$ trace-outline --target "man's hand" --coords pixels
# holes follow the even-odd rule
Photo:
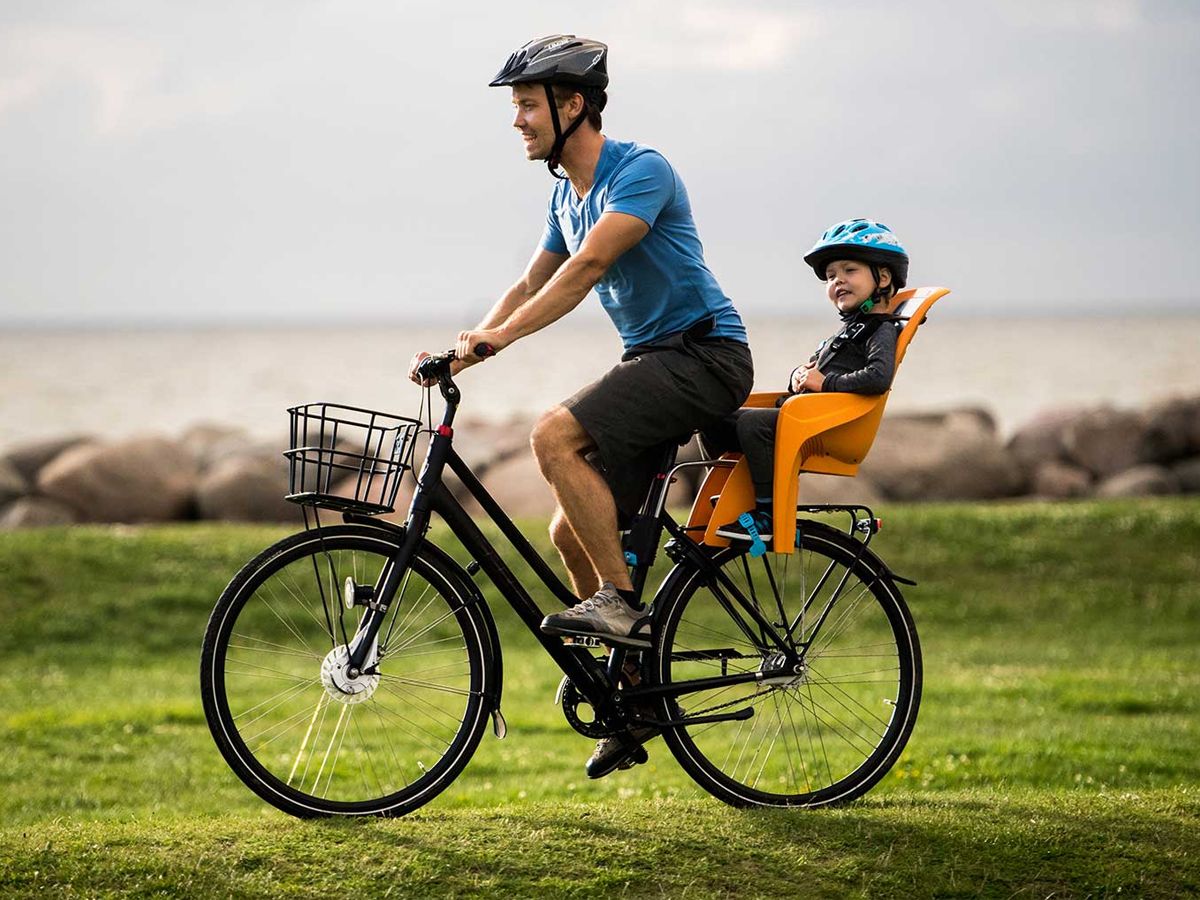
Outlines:
[[[499,329],[485,329],[487,330],[461,331],[458,336],[455,349],[456,357],[462,368],[481,362],[485,358],[475,355],[475,349],[480,343],[489,345],[495,354],[508,345]]]
[[[430,354],[424,351],[417,352],[410,362],[408,373],[410,380],[423,387],[431,387],[436,384],[436,379],[421,379],[417,372],[417,370],[423,360],[429,358]],[[451,375],[454,375],[467,366],[456,360],[452,362],[450,367]]]

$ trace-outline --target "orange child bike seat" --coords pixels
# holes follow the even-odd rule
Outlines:
[[[780,397],[787,397],[780,410],[775,443],[773,550],[777,553],[792,553],[795,545],[795,513],[798,503],[798,475],[803,472],[854,476],[872,446],[891,390],[883,394],[819,393],[789,396],[784,392],[760,392],[749,395],[746,407],[773,408]],[[704,530],[702,544],[725,547],[730,541],[715,535],[716,528],[754,507],[754,492],[746,460],[739,454],[725,454],[726,465],[711,468],[695,500],[688,523],[690,535]],[[895,363],[897,370],[912,339],[932,305],[951,291],[942,287],[923,287],[900,291],[893,302],[896,315],[905,316],[905,308],[917,306],[898,336]],[[714,506],[710,498],[719,495]]]

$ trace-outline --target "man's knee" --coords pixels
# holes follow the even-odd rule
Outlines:
[[[532,430],[530,438],[531,447],[536,458],[543,467],[557,457],[582,454],[590,443],[589,437],[572,413],[563,406],[559,405],[548,410],[539,417]]]

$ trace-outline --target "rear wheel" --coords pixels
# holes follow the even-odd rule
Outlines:
[[[921,693],[921,655],[912,618],[898,590],[873,557],[858,558],[859,542],[822,524],[799,522],[800,542],[794,554],[767,554],[753,559],[743,546],[719,551],[713,560],[728,580],[709,579],[700,569],[685,562],[673,574],[656,606],[659,620],[655,675],[659,684],[675,684],[701,678],[751,675],[744,684],[721,684],[677,696],[685,716],[716,715],[751,709],[751,718],[667,729],[665,739],[684,769],[706,790],[732,805],[819,806],[849,801],[864,794],[887,773],[904,747],[914,725]],[[801,664],[782,667],[782,654],[735,599],[757,608],[798,653]]]
[[[388,610],[363,672],[352,678],[345,661],[367,607],[343,605],[347,577],[358,587],[360,604],[380,581],[398,547],[394,537],[380,530],[347,526],[295,534],[262,553],[238,573],[219,599],[206,630],[202,655],[202,695],[206,717],[219,749],[235,773],[262,798],[286,812],[303,817],[330,815],[402,815],[431,800],[453,780],[470,759],[486,725],[485,691],[489,685],[488,629],[453,574],[436,557],[419,551]]]

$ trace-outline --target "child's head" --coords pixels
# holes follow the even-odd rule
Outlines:
[[[906,285],[909,258],[902,245],[887,226],[867,219],[854,219],[831,226],[803,259],[826,285],[828,296],[841,313],[848,314],[860,309],[867,312],[877,305],[884,308],[897,291]]]

